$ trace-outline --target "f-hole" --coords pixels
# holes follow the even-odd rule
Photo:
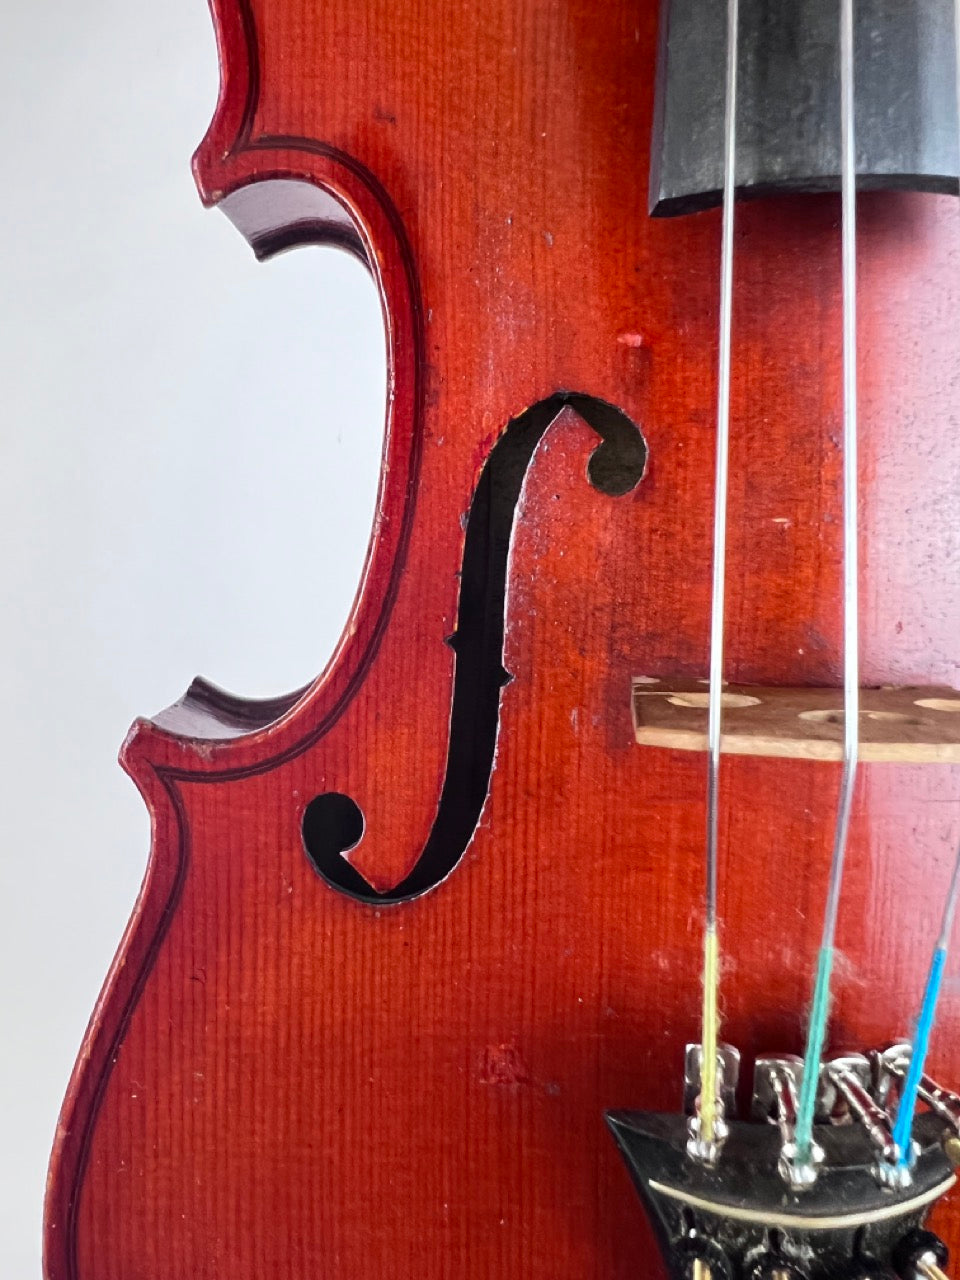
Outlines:
[[[456,632],[446,640],[456,653],[447,763],[439,804],[430,835],[413,869],[397,886],[380,893],[343,856],[360,842],[365,817],[353,798],[333,792],[316,796],[306,807],[302,822],[303,845],[313,866],[330,887],[364,903],[395,904],[415,898],[438,886],[456,868],[477,826],[490,783],[498,732],[501,688],[512,678],[503,665],[507,574],[510,540],[522,485],[538,444],[561,410],[570,407],[602,438],[587,464],[592,487],[609,496],[622,496],[636,487],[644,473],[648,449],[637,426],[617,408],[588,395],[560,392],[533,406],[509,423],[485,463],[471,507],[466,530]]]

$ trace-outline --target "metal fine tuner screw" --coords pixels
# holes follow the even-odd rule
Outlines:
[[[948,1251],[942,1240],[931,1232],[918,1228],[906,1235],[895,1250],[893,1260],[898,1275],[904,1280],[948,1280],[945,1270],[949,1259]]]

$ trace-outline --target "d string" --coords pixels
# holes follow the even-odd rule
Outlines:
[[[902,1088],[892,1138],[898,1151],[897,1159],[900,1169],[908,1169],[912,1161],[911,1136],[921,1080],[924,1072],[933,1031],[960,886],[960,848],[959,846],[944,907],[939,934],[934,946],[920,1009],[917,1017],[909,1066]],[[955,86],[957,96],[958,158],[960,162],[960,0],[954,0],[954,30],[957,56]]]
[[[856,262],[856,166],[854,108],[854,53],[853,0],[840,0],[841,189],[842,229],[843,363],[843,582],[844,740],[843,768],[828,889],[809,1020],[795,1134],[796,1160],[802,1166],[809,1166],[814,1160],[813,1123],[828,1019],[836,923],[859,755],[858,581],[857,493]]]
[[[739,9],[738,0],[728,0],[724,133],[724,154],[716,449],[714,503],[713,561],[709,676],[705,914],[703,954],[699,1125],[695,1149],[704,1159],[713,1157],[723,1120],[718,1087],[719,991],[719,949],[717,911],[718,814],[722,700],[730,394],[736,161],[737,62]]]

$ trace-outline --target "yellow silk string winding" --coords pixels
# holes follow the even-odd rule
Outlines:
[[[719,970],[719,952],[716,925],[711,922],[707,927],[704,936],[703,994],[702,1017],[702,1047],[700,1109],[700,1135],[702,1140],[709,1143],[715,1140],[717,1113],[717,1066],[719,1025],[718,1002]]]

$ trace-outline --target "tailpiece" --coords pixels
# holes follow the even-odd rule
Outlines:
[[[899,1086],[909,1061],[907,1047],[900,1044],[882,1054],[841,1054],[825,1062],[821,1076],[813,1162],[807,1174],[792,1150],[794,1112],[803,1063],[790,1056],[759,1058],[756,1064],[750,1121],[729,1120],[722,1142],[709,1159],[691,1154],[698,1079],[698,1045],[687,1048],[687,1114],[610,1111],[605,1117],[649,1214],[670,1274],[677,1280],[888,1280],[939,1280],[948,1261],[944,1242],[922,1226],[929,1208],[953,1187],[960,1128],[960,1098],[924,1077],[920,1094],[929,1109],[916,1119],[913,1149],[902,1162],[891,1138]],[[726,1112],[732,1114],[738,1057],[725,1045],[717,1063],[723,1075]]]

